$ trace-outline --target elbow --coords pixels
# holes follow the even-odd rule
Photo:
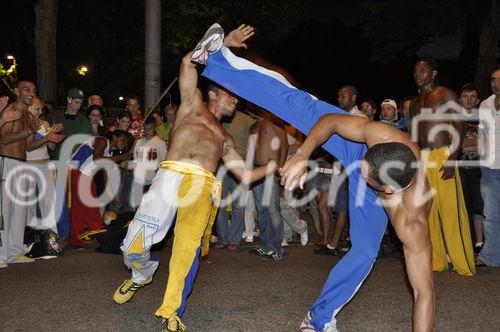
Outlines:
[[[192,65],[191,59],[193,52],[193,51],[189,52],[182,58],[182,64],[185,65]]]
[[[242,171],[244,172],[235,172],[234,174],[236,177],[240,182],[242,184],[246,186],[251,184],[253,182],[252,179],[252,172],[246,171]]]

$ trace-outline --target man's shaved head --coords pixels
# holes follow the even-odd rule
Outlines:
[[[18,81],[14,90],[14,92],[17,98],[16,101],[17,102],[19,106],[24,105],[21,107],[27,107],[26,108],[32,105],[33,99],[35,97],[36,93],[36,87],[34,83],[30,81],[25,80],[22,80]]]
[[[346,85],[339,89],[338,94],[338,101],[339,107],[348,112],[356,105],[357,99],[357,90],[354,86],[350,85]]]

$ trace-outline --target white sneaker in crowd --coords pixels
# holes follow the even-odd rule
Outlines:
[[[251,235],[245,237],[245,242],[248,243],[253,243],[254,241],[254,237]]]
[[[285,239],[283,239],[281,246],[284,247],[288,246],[289,244],[287,240]]]
[[[8,265],[4,260],[0,259],[0,268],[7,268],[8,266]]]

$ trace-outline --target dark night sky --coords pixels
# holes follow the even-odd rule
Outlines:
[[[370,41],[364,37],[361,25],[368,14],[359,1],[339,0],[341,1],[320,1],[308,2],[300,16],[290,21],[280,29],[281,39],[274,48],[260,53],[290,71],[307,91],[318,94],[323,99],[335,102],[337,89],[344,84],[355,84],[360,90],[360,99],[369,98],[377,101],[390,97],[395,99],[414,94],[415,90],[412,77],[413,65],[416,55],[408,57],[399,57],[387,64],[373,62],[370,57],[371,49]],[[15,53],[20,65],[20,77],[35,79],[35,53],[32,45],[34,21],[35,17],[33,9],[34,0],[26,0],[23,7],[10,0],[2,5],[9,12],[13,12],[11,23],[8,19],[2,21],[2,31],[7,31],[0,42],[0,62],[7,66],[6,53]],[[443,81],[456,90],[466,80],[473,80],[467,72],[450,74],[459,66],[458,59],[461,52],[463,35],[456,34],[450,37],[439,39],[434,43],[423,45],[418,53],[443,58],[444,67],[440,75]],[[135,73],[140,72],[133,84],[103,94],[108,105],[116,104],[117,95],[143,90],[142,63],[133,63]],[[178,64],[171,61],[165,65],[171,71],[162,77],[166,86]],[[60,88],[59,94],[64,94],[64,89],[79,82],[66,77]],[[78,32],[83,35],[94,33],[90,30]],[[23,23],[19,29],[13,28],[18,22]],[[65,47],[58,40],[58,48]],[[133,46],[140,50],[143,44]],[[267,38],[258,34],[255,38]],[[2,86],[0,93],[4,94],[5,90]],[[123,31],[123,36],[127,35],[128,31]],[[120,61],[119,55],[114,61]]]

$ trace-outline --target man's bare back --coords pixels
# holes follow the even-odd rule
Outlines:
[[[361,165],[361,171],[368,184],[376,190],[403,245],[408,276],[414,291],[414,313],[413,320],[414,330],[421,331],[431,331],[434,319],[435,305],[432,275],[431,248],[429,233],[428,216],[431,200],[426,198],[430,188],[422,168],[418,167],[410,182],[403,188],[397,188],[392,185],[382,183],[372,174],[379,174],[375,171],[364,161]],[[420,160],[420,153],[418,147],[412,142],[407,134],[391,126],[358,117],[334,114],[324,116],[315,124],[304,143],[281,170],[282,182],[287,189],[292,189],[298,184],[303,185],[305,179],[306,163],[313,151],[333,134],[338,134],[347,139],[367,144],[369,148],[386,143],[400,143],[410,149],[416,160]]]

